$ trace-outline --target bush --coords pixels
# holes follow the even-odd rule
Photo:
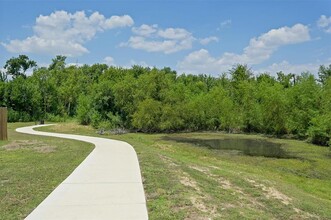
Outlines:
[[[30,114],[26,112],[20,112],[20,117],[19,121],[22,122],[28,122],[33,120],[32,116],[30,116]]]
[[[123,127],[123,123],[121,117],[117,114],[115,115],[111,112],[110,111],[107,115],[108,120],[111,126],[110,127],[111,129],[121,127]]]
[[[32,121],[32,118],[29,113],[25,112],[19,112],[14,110],[10,108],[8,110],[8,122],[27,122]]]
[[[90,97],[83,95],[81,95],[78,100],[78,106],[76,112],[77,114],[77,118],[80,124],[85,125],[86,125],[90,124],[92,119],[91,104]]]
[[[100,113],[94,110],[92,110],[90,114],[90,118],[91,124],[94,128],[98,128],[101,121],[102,121],[102,117]]]
[[[104,120],[100,122],[99,121],[98,128],[98,129],[106,131],[107,130],[111,130],[113,127],[112,123],[110,121]]]
[[[330,144],[331,140],[330,138],[331,136],[331,113],[327,114],[329,115],[321,115],[313,119],[312,120],[312,127],[311,125],[308,131],[309,141],[312,143],[324,146],[331,146]]]
[[[9,108],[8,111],[8,122],[18,122],[20,118],[20,116],[19,112],[18,112],[14,110]]]
[[[55,115],[51,113],[47,113],[46,116],[46,120],[50,121],[51,122],[65,122],[67,120],[67,116],[65,116]]]

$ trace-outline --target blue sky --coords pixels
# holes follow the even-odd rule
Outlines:
[[[42,66],[48,65],[55,56],[59,54],[68,56],[67,62],[81,64],[106,63],[110,65],[129,67],[135,64],[145,66],[155,66],[160,68],[168,66],[180,73],[203,73],[212,74],[216,76],[228,70],[237,63],[247,64],[256,72],[267,72],[274,74],[278,71],[290,72],[299,74],[303,71],[309,71],[316,74],[319,65],[331,65],[331,1],[325,0],[267,0],[263,1],[197,0],[150,0],[120,1],[92,0],[88,1],[80,0],[0,0],[0,66],[4,65],[7,60],[20,54],[25,54]]]

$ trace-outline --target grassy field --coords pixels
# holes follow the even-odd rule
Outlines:
[[[54,132],[73,133],[111,138],[123,140],[133,145],[138,155],[142,172],[150,219],[282,219],[331,219],[331,161],[330,152],[328,148],[311,145],[304,142],[292,140],[270,139],[270,141],[284,144],[286,150],[301,159],[280,159],[239,155],[229,151],[213,150],[188,144],[162,140],[163,136],[196,137],[209,139],[218,138],[244,138],[263,139],[267,138],[256,135],[236,135],[217,133],[154,134],[150,135],[146,134],[133,133],[122,135],[98,135],[95,130],[87,126],[81,126],[74,123],[65,123],[50,127],[45,127],[40,129]],[[13,133],[13,128],[20,126],[14,123],[10,128],[11,140],[25,140],[36,141],[52,146],[57,146],[55,152],[42,153],[33,148],[38,144],[32,143],[32,149],[22,149],[10,150],[1,148],[0,190],[1,196],[0,213],[5,213],[5,219],[18,218],[22,217],[50,192],[51,188],[57,185],[70,171],[66,172],[59,164],[68,166],[77,163],[91,150],[91,146],[84,144],[75,147],[73,142],[65,141],[61,144],[53,138],[39,138]],[[26,173],[47,166],[54,172],[38,171],[40,177],[32,178],[38,174]],[[68,143],[67,152],[59,147]],[[7,142],[0,144],[9,146]],[[74,163],[70,160],[76,159]],[[25,164],[20,166],[16,164]]]
[[[9,124],[8,130],[9,134],[9,141],[0,141],[0,220],[22,219],[28,215],[55,187],[65,179],[89,153],[93,149],[93,145],[82,142],[47,137],[43,137],[21,134],[15,132],[15,128],[24,126],[33,125],[26,123],[17,123],[13,124]]]

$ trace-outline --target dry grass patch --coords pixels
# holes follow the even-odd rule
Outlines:
[[[51,153],[56,151],[57,147],[55,146],[48,145],[42,142],[34,140],[15,140],[10,143],[2,146],[1,148],[2,148],[8,151],[12,151],[24,149],[33,150],[40,153]]]

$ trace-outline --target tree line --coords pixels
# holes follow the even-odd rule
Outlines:
[[[36,61],[30,60],[25,54],[9,59],[4,66],[4,71],[0,73],[0,105],[8,107],[8,117],[9,122],[40,120],[62,121],[68,118],[77,118],[80,123],[102,129],[125,128],[145,132],[159,132],[202,131],[253,132],[280,136],[285,135],[300,139],[307,139],[313,143],[326,146],[331,144],[331,66],[320,66],[317,76],[307,71],[299,75],[280,72],[275,76],[264,73],[256,75],[245,65],[239,64],[218,77],[202,74],[198,75],[186,74],[179,75],[168,67],[161,69],[136,66],[129,68],[114,67],[103,64],[76,66],[66,66],[66,56],[56,56],[48,67],[37,67]],[[33,68],[32,75],[26,76],[26,70]]]

